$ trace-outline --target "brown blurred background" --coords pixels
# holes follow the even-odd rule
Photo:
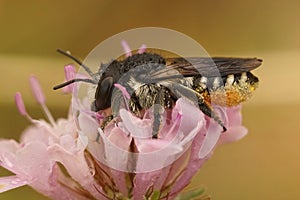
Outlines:
[[[291,199],[300,199],[300,102],[299,81],[300,45],[300,1],[296,0],[275,1],[269,0],[223,1],[219,0],[211,1],[161,1],[76,1],[47,1],[39,0],[16,1],[0,0],[0,101],[0,137],[17,139],[28,124],[18,113],[14,105],[13,98],[16,91],[22,92],[27,109],[34,118],[43,118],[42,112],[31,96],[28,80],[29,75],[33,73],[38,77],[45,91],[50,109],[56,118],[66,116],[70,97],[51,90],[52,86],[64,80],[63,65],[71,61],[55,52],[56,48],[69,49],[80,58],[84,58],[98,43],[115,34],[128,29],[147,26],[165,27],[179,31],[195,39],[213,56],[237,56],[258,57],[264,60],[263,66],[254,72],[261,80],[260,87],[252,100],[243,105],[244,124],[249,128],[249,135],[240,142],[220,147],[210,161],[205,165],[194,179],[191,186],[204,185],[208,188],[207,192],[216,200]],[[28,187],[23,187],[0,195],[0,199],[46,199]],[[5,170],[0,170],[0,175],[8,174]]]

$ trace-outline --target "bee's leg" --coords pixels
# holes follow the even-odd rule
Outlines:
[[[220,119],[219,116],[216,115],[211,106],[209,102],[205,101],[203,97],[199,94],[198,96],[197,94],[198,100],[198,104],[199,108],[204,114],[213,119],[222,127],[224,132],[227,130],[224,124]]]
[[[105,127],[106,127],[111,120],[112,122],[113,116],[114,115],[108,115],[110,116],[105,117],[102,123],[101,124],[100,128],[101,128],[103,131]]]
[[[153,112],[154,118],[152,126],[152,138],[158,138],[158,134],[162,124],[164,108],[164,93],[162,89],[157,95],[155,98],[155,104],[153,106]]]
[[[100,127],[104,132],[104,129],[108,124],[111,120],[112,122],[113,116],[114,115],[110,115],[106,117],[105,117],[103,121],[100,126]],[[96,138],[96,142],[99,142],[100,136],[99,132]]]
[[[190,100],[191,98],[197,101],[198,101],[198,105],[201,111],[206,115],[213,119],[222,127],[224,132],[227,130],[223,123],[220,119],[214,112],[209,102],[206,102],[202,95],[192,89],[187,86],[181,84],[175,83],[173,83],[169,85],[172,86],[172,87],[174,94],[181,97],[185,97]]]
[[[100,126],[100,127],[104,133],[104,131],[105,127],[112,121],[114,117],[112,116],[114,115],[110,115],[106,116],[103,120],[103,121]],[[99,142],[100,136],[99,132],[96,138],[96,142]],[[116,124],[116,121],[115,122]]]
[[[162,121],[162,115],[163,109],[161,105],[156,104],[153,106],[154,116],[154,117],[152,129],[152,138],[158,138],[158,133],[161,127]]]

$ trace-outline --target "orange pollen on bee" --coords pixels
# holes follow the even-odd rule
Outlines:
[[[257,85],[251,85],[248,83],[244,83],[240,84],[236,84],[228,86],[222,87],[224,88],[219,88],[216,90],[212,90],[208,93],[207,91],[202,94],[205,100],[205,101],[214,103],[221,106],[225,106],[229,107],[236,106],[242,102],[247,101],[251,97],[253,92],[257,87]]]

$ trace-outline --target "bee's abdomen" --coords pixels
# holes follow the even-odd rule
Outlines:
[[[240,74],[232,74],[227,76],[219,77],[211,77],[207,78],[202,76],[203,77],[195,77],[193,83],[194,89],[202,95],[206,101],[211,102],[218,105],[225,106],[235,106],[239,104],[244,101],[248,100],[252,95],[253,91],[257,88],[258,84],[258,78],[253,75],[253,74],[249,72],[245,72]]]

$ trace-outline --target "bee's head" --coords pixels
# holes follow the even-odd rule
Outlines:
[[[113,77],[109,76],[105,77],[104,77],[99,80],[95,95],[95,99],[93,104],[92,106],[92,110],[96,111],[103,110],[110,107],[111,105],[111,99],[114,86],[114,81]]]

